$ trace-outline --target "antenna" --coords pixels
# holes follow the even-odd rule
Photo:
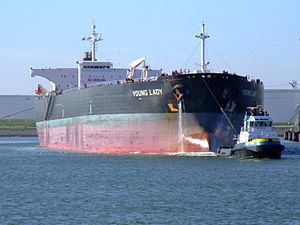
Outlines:
[[[98,37],[98,33],[96,33],[96,26],[94,22],[94,19],[91,26],[91,36],[85,37],[82,38],[82,41],[89,41],[91,43],[92,47],[92,61],[96,61],[95,51],[96,47],[96,42],[104,40],[102,39],[102,35],[101,33]]]
[[[205,33],[205,24],[203,20],[201,26],[201,31],[200,35],[195,35],[197,36],[195,37],[200,39],[201,46],[201,50],[200,65],[200,72],[203,73],[208,72],[207,68],[206,68],[208,64],[208,63],[205,62],[205,39],[209,38],[210,37],[206,34]]]

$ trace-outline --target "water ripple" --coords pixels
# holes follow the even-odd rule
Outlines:
[[[247,160],[225,159],[217,157],[167,156],[116,155],[69,153],[47,150],[39,147],[36,139],[31,138],[8,141],[0,138],[0,218],[1,224],[264,224],[300,224],[300,192],[300,155],[294,155],[284,154],[281,160]]]

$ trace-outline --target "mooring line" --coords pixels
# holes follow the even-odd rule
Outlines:
[[[35,108],[33,107],[20,111],[16,112],[2,117],[0,118],[7,118],[18,114],[25,113],[23,112],[29,111]]]
[[[231,127],[235,133],[235,134],[239,134],[238,133],[232,123],[228,117],[220,104],[210,88],[204,78],[202,78],[205,84],[209,91],[212,95],[215,101],[221,110],[225,117],[229,123]]]

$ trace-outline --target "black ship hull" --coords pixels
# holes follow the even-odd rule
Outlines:
[[[232,145],[232,136],[239,130],[244,113],[248,106],[263,105],[263,84],[258,80],[249,81],[246,77],[224,73],[191,74],[168,76],[161,76],[157,80],[144,82],[129,82],[112,85],[102,85],[76,90],[70,90],[60,94],[54,94],[36,99],[37,123],[37,128],[40,144],[47,147],[84,151],[118,153],[130,153],[161,154],[184,151],[190,152],[207,151],[217,151],[218,146]]]

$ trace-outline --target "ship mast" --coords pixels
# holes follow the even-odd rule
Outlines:
[[[200,35],[195,35],[197,36],[195,37],[200,39],[201,50],[200,61],[200,71],[201,73],[210,72],[207,69],[207,65],[210,63],[206,63],[205,60],[205,39],[210,37],[206,34],[205,33],[205,25],[204,20],[201,25],[201,31]]]
[[[103,40],[101,36],[101,33],[99,37],[98,38],[98,33],[96,33],[96,26],[93,21],[91,27],[91,31],[92,29],[91,36],[85,37],[82,38],[83,41],[89,41],[91,43],[92,47],[92,55],[91,59],[92,61],[96,61],[95,53],[96,47],[96,42],[101,41]]]

